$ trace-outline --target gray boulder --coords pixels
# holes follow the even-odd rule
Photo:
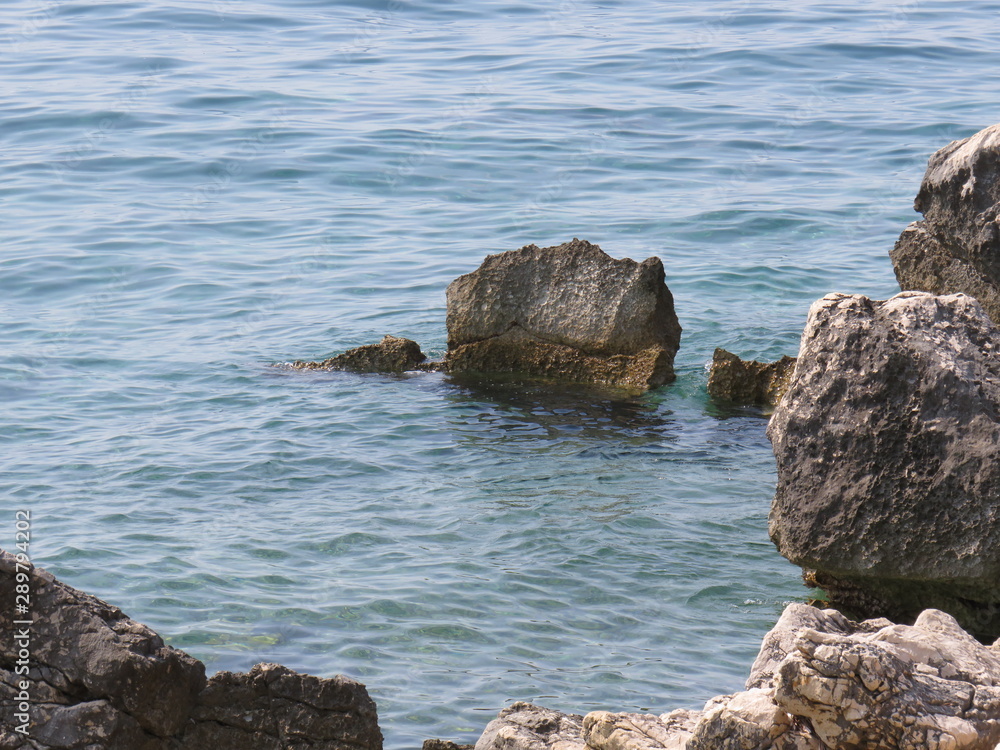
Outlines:
[[[805,569],[808,581],[825,589],[833,600],[851,609],[904,622],[929,606],[950,611],[978,635],[994,637],[1000,630],[1000,460],[1000,365],[998,332],[977,302],[966,295],[939,296],[906,291],[882,303],[859,295],[830,294],[813,305],[801,340],[801,350],[791,386],[772,417],[767,431],[777,460],[778,484],[769,519],[770,535],[782,555]]]
[[[788,356],[783,356],[780,360],[769,363],[754,361],[747,361],[721,348],[717,348],[714,352],[707,387],[709,395],[716,399],[740,404],[773,407],[778,403],[787,389],[794,370],[796,359]]]
[[[997,220],[1000,209],[1000,124],[989,127],[966,139],[953,142],[932,155],[915,202],[915,209],[924,215],[924,219],[907,226],[890,254],[900,287],[905,290],[918,290],[941,294],[961,292],[977,298],[994,321],[1000,324],[1000,225]]]
[[[165,643],[157,634],[110,605],[62,583],[44,569],[30,567],[29,582],[17,582],[17,557],[0,549],[0,600],[13,603],[16,585],[29,586],[32,624],[15,623],[9,607],[0,608],[0,705],[5,722],[18,713],[27,693],[29,733],[15,731],[20,721],[4,725],[0,746],[4,750],[252,750],[382,750],[375,705],[362,684],[342,676],[326,679],[300,674],[276,665],[259,665],[246,674],[221,673],[206,681],[204,664]],[[21,647],[11,635],[26,632],[28,674],[23,674]]]
[[[343,370],[359,372],[371,372],[399,373],[420,368],[427,359],[416,342],[405,338],[387,335],[378,343],[354,348],[336,356],[322,361],[296,361],[291,364],[291,368],[303,370]]]
[[[447,290],[448,349],[444,367],[451,372],[508,372],[638,389],[654,388],[674,379],[673,363],[681,332],[660,259],[653,257],[639,264],[631,259],[614,260],[596,245],[576,239],[558,246],[542,248],[533,245],[487,257],[478,270],[455,279]]]

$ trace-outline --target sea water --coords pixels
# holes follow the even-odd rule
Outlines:
[[[6,524],[0,546],[13,547],[15,510],[31,509],[33,559],[70,584],[104,598],[217,670],[243,670],[267,660],[326,677],[342,672],[368,684],[390,748],[413,748],[432,735],[472,742],[496,711],[517,698],[564,710],[666,711],[740,688],[762,637],[787,603],[811,596],[767,538],[767,514],[776,476],[761,411],[715,406],[706,395],[706,364],[717,345],[758,360],[795,354],[809,303],[834,290],[885,298],[897,290],[886,251],[914,215],[912,203],[929,154],[1000,119],[995,2],[814,2],[583,0],[531,5],[514,0],[185,0],[113,1],[8,0],[0,14],[0,413],[0,491]],[[282,361],[323,358],[390,333],[416,339],[432,357],[446,349],[444,288],[491,253],[575,238],[597,242],[614,257],[662,257],[683,330],[675,383],[641,397],[573,387],[454,382],[439,374],[392,376],[287,371]]]

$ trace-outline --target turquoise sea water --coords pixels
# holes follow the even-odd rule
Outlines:
[[[567,1],[546,7],[498,1],[158,0],[141,2],[8,1],[0,13],[0,424],[0,497],[8,522],[0,546],[12,547],[14,510],[34,512],[34,560],[74,585],[117,605],[217,671],[273,660],[323,676],[342,672],[364,681],[378,703],[388,748],[412,748],[431,735],[470,741],[511,698],[568,710],[668,710],[740,688],[760,642],[786,603],[810,595],[767,539],[766,517],[776,477],[760,413],[715,407],[705,396],[706,364],[717,345],[756,359],[795,353],[809,303],[833,290],[887,297],[897,290],[886,253],[905,224],[929,154],[1000,119],[1000,54],[993,2],[703,2],[677,7],[649,0]],[[676,383],[639,399],[581,389],[459,383],[431,374],[397,377],[288,372],[272,365],[293,359],[319,359],[392,333],[417,339],[432,356],[445,351],[445,286],[490,253],[575,237],[597,242],[614,257],[662,257],[684,331]]]

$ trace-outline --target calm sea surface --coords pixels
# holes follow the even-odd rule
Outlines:
[[[414,748],[431,735],[470,741],[511,698],[568,710],[668,710],[740,688],[760,642],[786,603],[810,596],[768,540],[765,522],[776,476],[760,413],[722,410],[706,398],[706,364],[717,345],[756,359],[795,353],[808,305],[831,290],[886,297],[897,291],[887,252],[906,222],[928,155],[1000,119],[1000,2],[701,2],[680,6],[647,0],[568,1],[541,6],[508,1],[150,0],[146,2],[6,0],[0,15],[0,462],[1,546],[12,547],[14,510],[34,513],[34,559],[66,581],[117,605],[217,671],[274,660],[319,675],[347,674],[364,681],[377,701],[389,749]],[[491,253],[576,237],[598,243],[614,257],[662,257],[684,331],[676,383],[639,399],[579,389],[455,383],[440,375],[386,376],[288,372],[272,365],[297,358],[320,359],[391,333],[417,339],[432,356],[445,351],[445,286]]]

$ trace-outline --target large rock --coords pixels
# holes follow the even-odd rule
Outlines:
[[[0,711],[5,721],[0,747],[4,750],[237,750],[380,750],[382,746],[375,705],[361,684],[342,676],[326,679],[296,673],[276,665],[259,665],[246,674],[220,673],[206,682],[204,665],[185,653],[167,646],[158,635],[105,602],[67,586],[43,569],[19,566],[16,556],[0,550],[0,601],[14,603],[17,586],[28,586],[31,624],[15,623],[10,604],[0,610]],[[28,734],[16,730],[22,721],[6,724],[28,702]],[[29,581],[17,581],[17,574],[27,572]]]
[[[653,388],[674,379],[673,364],[681,333],[660,259],[653,257],[639,264],[631,259],[615,260],[589,242],[576,239],[562,245],[542,249],[533,245],[487,257],[478,270],[455,279],[447,290],[448,350],[444,364],[449,372],[517,372],[531,375],[639,389]]]
[[[767,427],[777,461],[778,485],[769,520],[770,536],[783,556],[804,568],[810,581],[824,588],[834,601],[854,611],[905,621],[929,606],[950,611],[978,635],[993,637],[1000,632],[1000,389],[999,333],[976,301],[965,295],[940,296],[906,291],[882,303],[859,295],[831,294],[811,306],[793,381]]]
[[[741,404],[768,407],[775,407],[786,391],[794,370],[796,359],[785,355],[775,362],[765,363],[753,360],[747,361],[721,348],[717,348],[714,352],[707,387],[708,393],[715,399]]]
[[[932,155],[915,203],[915,209],[924,215],[924,219],[907,226],[890,254],[900,287],[905,290],[920,290],[940,294],[961,292],[977,298],[994,321],[1000,325],[1000,225],[997,220],[1000,209],[1000,124],[990,127],[966,139],[953,142]]]

